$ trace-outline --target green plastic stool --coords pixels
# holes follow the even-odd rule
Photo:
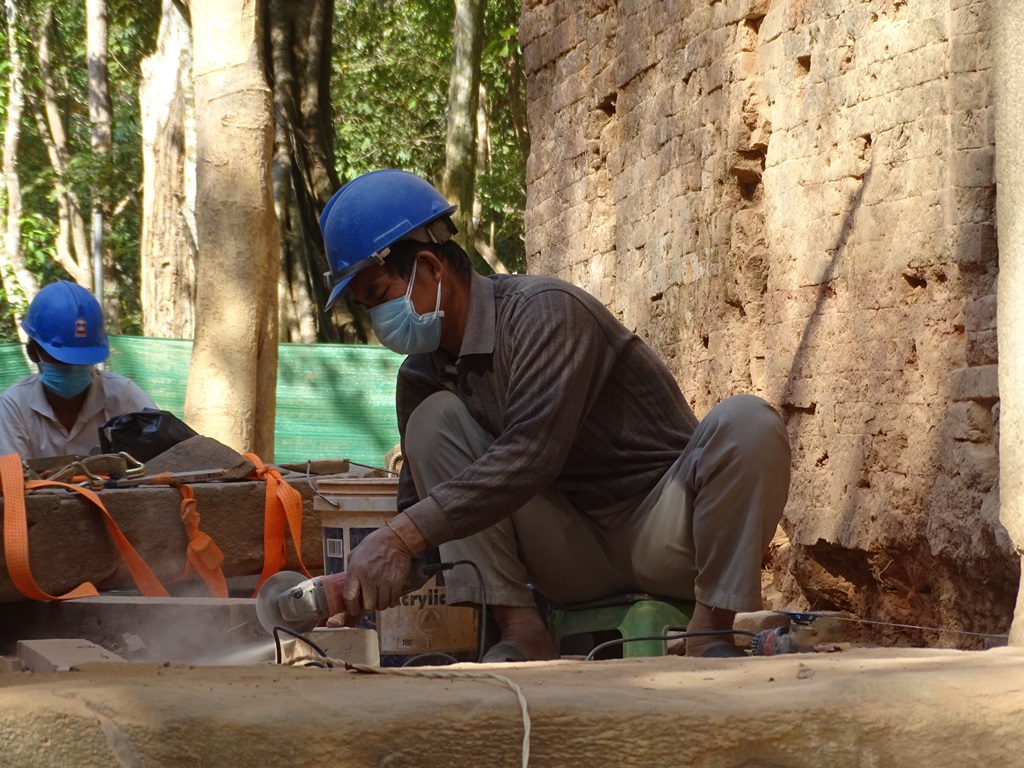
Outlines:
[[[642,594],[627,594],[587,603],[571,605],[552,611],[549,618],[549,629],[557,650],[561,654],[563,640],[574,635],[604,633],[614,633],[623,638],[658,636],[685,630],[694,610],[693,601],[679,601]],[[622,644],[622,658],[664,656],[667,652],[667,642],[663,640],[639,640]]]

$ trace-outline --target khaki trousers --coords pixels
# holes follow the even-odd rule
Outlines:
[[[579,511],[560,493],[548,488],[506,519],[477,534],[440,546],[443,561],[472,560],[482,570],[488,605],[533,606],[533,587],[560,604],[572,604],[629,592],[644,592],[736,611],[758,610],[761,606],[760,566],[787,501],[790,475],[790,449],[786,430],[777,412],[761,398],[741,394],[719,404],[701,421],[684,451],[650,492],[609,509]],[[421,499],[435,485],[452,478],[485,452],[492,440],[453,393],[439,391],[424,401],[412,414],[406,431],[405,454]],[[449,602],[480,602],[480,587],[474,570],[459,566],[446,574]]]

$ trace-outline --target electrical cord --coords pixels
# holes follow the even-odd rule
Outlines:
[[[312,662],[307,662],[306,666],[321,666],[328,667],[333,666],[326,652],[317,644],[305,636],[288,628],[281,626],[276,626],[272,629],[275,642],[275,663],[279,665],[282,664],[283,658],[280,636],[282,632],[291,636],[307,645],[327,661],[326,663]]]
[[[321,493],[316,486],[314,486],[311,480],[311,472],[312,460],[307,460],[306,465],[306,477],[307,485],[314,494],[331,506],[337,508],[341,506],[340,503],[334,501],[328,498]]]
[[[652,636],[618,638],[604,642],[594,647],[587,656],[585,661],[592,661],[598,652],[608,647],[635,641],[642,641],[661,640],[666,641],[691,637],[698,637],[732,635],[743,635],[755,637],[756,633],[740,630],[719,630],[721,631],[685,632]]]
[[[361,673],[415,677],[446,680],[463,679],[482,681],[496,681],[509,688],[516,696],[520,707],[523,730],[521,757],[521,768],[528,768],[530,753],[530,740],[532,727],[526,698],[520,686],[507,677],[488,670],[462,669],[455,670],[445,669],[414,668],[410,669],[374,667],[366,665],[352,664],[339,659],[331,659],[334,664],[331,670],[342,668]]]
[[[312,460],[307,459],[306,466],[306,477],[307,485],[314,494],[334,508],[340,508],[341,504],[323,495],[313,484],[311,478],[311,474]],[[350,465],[357,466],[377,471],[383,472],[391,476],[398,476],[397,472],[383,468],[362,464],[348,460]]]

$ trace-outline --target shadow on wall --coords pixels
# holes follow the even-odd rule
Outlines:
[[[801,544],[794,534],[793,525],[785,517],[781,524],[792,542],[789,561],[785,565],[792,573],[812,610],[843,610],[867,617],[868,613],[864,592],[871,580],[871,569],[863,562],[869,553],[856,549],[849,549],[840,543],[819,538],[814,545]],[[853,232],[856,215],[861,208],[866,190],[871,181],[873,167],[868,166],[846,209],[841,228],[831,249],[832,257],[822,273],[814,306],[795,350],[780,403],[791,441],[797,446],[801,434],[816,428],[817,421],[826,416],[818,413],[817,398],[809,398],[797,391],[803,370],[819,335],[828,300],[836,296],[835,281],[839,264]],[[857,488],[865,459],[862,439],[855,455],[846,455],[843,462],[830,462],[827,452],[817,460],[816,467],[827,467],[830,473],[847,473],[843,488]],[[846,494],[846,504],[838,514],[839,520],[831,529],[837,532],[845,531],[853,518],[855,494]]]
[[[811,482],[842,489],[841,498],[825,496],[839,505],[832,520],[818,522],[824,534],[799,535],[800,519],[783,520],[793,544],[785,563],[812,609],[846,610],[867,619],[947,629],[941,633],[903,628],[875,628],[875,641],[978,648],[991,640],[977,633],[1004,634],[1011,623],[1020,563],[998,518],[998,394],[995,389],[994,304],[995,269],[994,232],[977,232],[977,225],[962,222],[951,228],[956,239],[940,261],[906,269],[896,300],[899,319],[910,323],[912,357],[902,372],[865,370],[864,394],[870,415],[850,442],[838,447],[830,463],[826,452],[815,467],[832,475],[826,482],[819,473]],[[813,349],[820,347],[827,304],[843,286],[836,279],[873,174],[869,167],[849,206],[819,286],[815,304],[795,352],[782,402],[793,443],[837,414],[816,412],[819,404],[796,390]],[[901,331],[878,323],[854,324],[843,330],[869,361],[872,347],[880,349]],[[936,348],[951,342],[966,344],[966,368],[951,373],[926,359],[919,372],[918,343]],[[938,319],[927,314],[927,299],[946,290],[960,292],[946,299],[953,312]],[[926,418],[914,409],[943,408],[938,418]],[[949,269],[960,273],[947,287]],[[922,353],[941,356],[941,351],[922,349]],[[886,392],[896,401],[879,402]],[[878,391],[870,381],[877,372]],[[963,312],[955,311],[962,297]]]

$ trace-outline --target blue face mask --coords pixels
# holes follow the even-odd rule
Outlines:
[[[40,362],[41,382],[45,387],[56,395],[65,399],[74,397],[82,392],[90,386],[93,365],[75,365],[58,363]]]
[[[434,311],[421,315],[417,313],[411,298],[416,272],[415,260],[406,295],[373,307],[370,311],[374,331],[381,344],[399,354],[415,354],[435,351],[439,347],[441,335],[441,318],[445,315],[440,309],[441,282],[438,282],[436,306]]]

